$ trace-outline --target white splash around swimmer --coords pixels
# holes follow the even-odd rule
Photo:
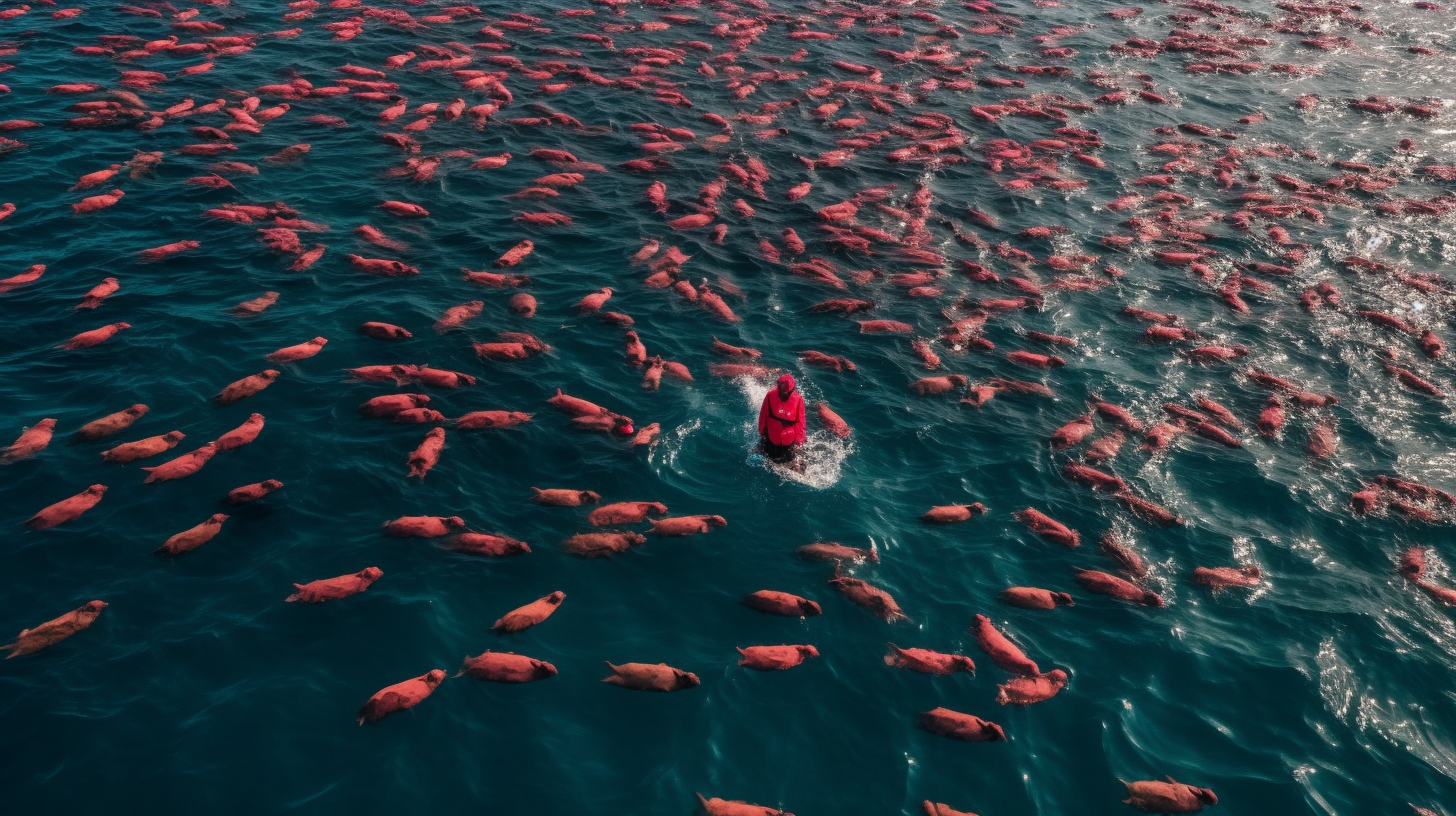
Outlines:
[[[776,378],[762,380],[750,377],[738,377],[734,381],[746,398],[750,417],[743,427],[750,460],[763,463],[773,472],[785,480],[795,482],[816,489],[828,489],[841,479],[843,463],[853,451],[852,443],[821,428],[814,428],[815,420],[811,417],[806,435],[806,440],[797,457],[804,467],[800,470],[771,462],[758,453],[759,437],[757,429],[757,418],[763,399],[775,384]],[[801,381],[798,388],[805,397],[806,411],[812,411],[810,405],[814,402],[805,391],[805,384]]]
[[[702,419],[694,419],[681,426],[675,428],[661,436],[658,442],[649,448],[647,460],[649,464],[662,466],[677,472],[677,461],[686,443],[688,436],[701,427]]]

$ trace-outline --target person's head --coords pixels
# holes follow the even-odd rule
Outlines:
[[[795,390],[796,384],[794,377],[790,374],[785,373],[777,380],[777,389],[780,399],[787,399],[790,394]]]

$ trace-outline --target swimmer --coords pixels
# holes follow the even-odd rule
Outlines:
[[[803,399],[797,391],[794,376],[785,373],[778,379],[776,388],[769,391],[762,404],[757,425],[763,454],[773,462],[802,468],[802,463],[797,461],[798,449],[806,441],[806,412]]]

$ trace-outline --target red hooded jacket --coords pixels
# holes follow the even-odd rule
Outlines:
[[[789,374],[785,374],[777,380],[780,385],[786,384],[791,390],[786,399],[780,399],[778,386],[770,390],[762,404],[758,421],[758,429],[760,436],[772,444],[782,446],[805,443],[806,437],[806,409],[802,398],[797,390],[794,378]]]

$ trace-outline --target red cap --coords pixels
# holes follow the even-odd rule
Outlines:
[[[785,373],[778,379],[777,384],[780,389],[787,387],[787,390],[792,391],[796,386],[796,382],[794,378],[791,374]]]

